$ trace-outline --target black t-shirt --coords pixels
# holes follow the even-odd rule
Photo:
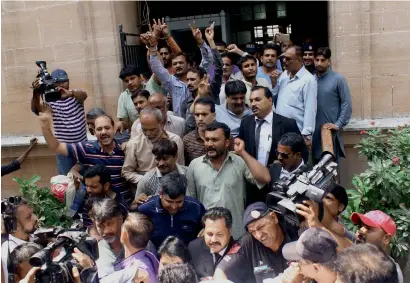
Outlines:
[[[241,283],[241,282],[248,283],[256,282],[261,283],[266,279],[276,277],[288,267],[288,263],[284,258],[282,254],[282,247],[287,243],[291,241],[285,231],[285,239],[278,251],[276,253],[266,247],[252,236],[250,233],[245,233],[232,247],[227,254],[221,261],[217,267],[222,270],[230,281]]]

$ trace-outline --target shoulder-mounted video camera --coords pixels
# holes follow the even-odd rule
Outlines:
[[[20,196],[13,196],[11,197],[5,198],[1,200],[1,213],[3,217],[5,229],[6,234],[10,234],[11,232],[15,231],[17,227],[16,218],[16,209],[17,207],[20,203],[22,199]]]
[[[43,101],[48,102],[52,102],[57,101],[61,99],[61,93],[57,90],[56,81],[49,73],[47,70],[45,61],[35,61],[36,64],[40,69],[39,73],[37,77],[39,78],[39,87],[37,90],[40,94],[41,96]]]
[[[267,195],[267,204],[270,209],[282,216],[286,224],[295,227],[299,227],[300,223],[304,221],[303,217],[296,213],[296,204],[309,199],[316,202],[320,205],[319,219],[323,217],[323,213],[322,198],[332,189],[333,185],[336,181],[338,164],[334,162],[334,155],[328,152],[324,152],[321,159],[318,164],[314,166],[309,172],[307,166],[303,166],[288,177],[283,177],[274,184],[273,183],[272,192]]]
[[[75,265],[81,271],[81,267],[76,260],[72,256],[75,247],[95,261],[99,256],[97,240],[88,236],[87,232],[77,231],[67,231],[58,235],[56,242],[50,244],[45,248],[32,256],[29,261],[30,265],[34,267],[42,267],[36,274],[36,282],[40,283],[70,283],[74,282],[72,275],[72,269]],[[62,230],[53,231],[58,233]]]

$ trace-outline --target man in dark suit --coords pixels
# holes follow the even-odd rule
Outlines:
[[[190,255],[192,264],[199,279],[204,279],[213,276],[216,266],[227,253],[230,249],[234,241],[231,236],[232,220],[231,212],[227,209],[222,207],[215,207],[210,209],[203,215],[204,231],[204,236],[196,239],[189,244],[188,248]]]
[[[251,108],[254,115],[249,116],[244,118],[241,123],[238,137],[245,142],[245,150],[262,164],[268,166],[274,162],[277,158],[276,151],[279,139],[283,135],[289,132],[293,132],[300,134],[296,121],[277,114],[273,112],[272,101],[272,93],[268,88],[259,86],[254,86],[251,91],[250,98]],[[267,188],[258,191],[253,189],[249,185],[247,189],[246,200],[247,205],[259,201],[265,202],[266,198]],[[307,162],[308,158],[308,151],[305,147],[302,154],[303,159]]]

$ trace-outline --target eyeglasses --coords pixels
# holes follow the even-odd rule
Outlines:
[[[287,159],[291,156],[295,154],[294,153],[288,154],[290,153],[286,153],[280,152],[276,150],[276,155],[279,156],[280,154],[283,159]]]

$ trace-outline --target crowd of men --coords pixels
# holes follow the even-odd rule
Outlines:
[[[322,153],[321,128],[332,130],[335,160],[345,156],[340,132],[348,123],[353,109],[349,89],[344,77],[331,69],[331,50],[327,47],[314,48],[312,43],[306,43],[301,47],[288,42],[266,44],[258,57],[252,44],[244,52],[235,45],[215,42],[213,26],[207,27],[204,36],[198,27],[190,26],[203,58],[197,68],[178,46],[163,20],[156,20],[148,33],[140,35],[147,48],[147,60],[153,75],[143,73],[135,66],[123,66],[119,76],[127,88],[119,97],[116,123],[103,109],[94,108],[85,114],[83,105],[88,93],[80,89],[70,89],[67,72],[59,69],[51,72],[63,96],[61,100],[46,104],[42,103],[38,92],[39,80],[33,81],[32,111],[38,115],[42,131],[49,148],[57,154],[57,168],[61,175],[73,174],[78,189],[71,207],[92,237],[98,240],[99,257],[96,261],[77,249],[73,255],[83,270],[73,269],[73,276],[79,282],[196,282],[210,280],[237,282],[284,282],[355,283],[404,282],[400,268],[389,255],[389,245],[396,232],[396,222],[382,211],[370,211],[364,214],[353,213],[350,220],[359,227],[356,235],[345,228],[340,216],[348,205],[347,190],[335,183],[321,204],[308,200],[298,204],[296,212],[302,220],[298,227],[286,225],[281,214],[270,210],[266,203],[266,197],[279,179],[287,177],[306,164],[310,166],[319,162]],[[28,259],[43,247],[28,241],[37,227],[37,219],[29,205],[23,201],[16,208],[16,228],[2,245],[2,269],[7,283],[7,261],[12,258],[16,279],[30,283],[37,270],[29,265]],[[87,141],[87,129],[94,138]]]

